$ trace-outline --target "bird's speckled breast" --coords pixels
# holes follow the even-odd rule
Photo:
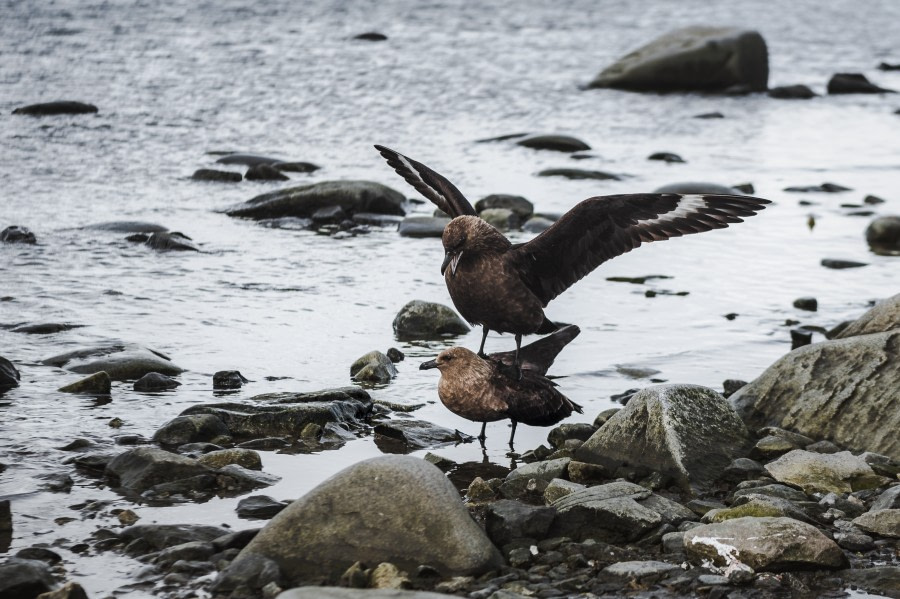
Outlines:
[[[464,254],[454,275],[449,268],[444,272],[447,287],[455,306],[463,318],[473,324],[480,324],[498,332],[529,334],[536,332],[544,320],[543,308],[540,301],[524,284],[516,272],[509,268],[501,255],[490,255],[468,256]]]

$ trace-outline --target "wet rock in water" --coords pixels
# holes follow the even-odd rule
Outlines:
[[[62,387],[57,391],[68,393],[81,393],[107,395],[111,393],[111,379],[108,373],[104,371],[100,371],[78,381]]]
[[[537,216],[527,220],[522,227],[522,230],[529,233],[539,233],[551,227],[555,221],[543,217]]]
[[[894,93],[896,91],[880,87],[869,81],[863,74],[857,73],[837,73],[831,77],[827,85],[827,90],[829,94],[874,93]]]
[[[670,574],[681,571],[681,567],[666,562],[651,560],[646,561],[634,561],[618,562],[607,567],[602,570],[602,574],[625,582],[632,581],[636,581],[643,584],[652,584],[660,580]]]
[[[741,195],[741,192],[732,187],[710,182],[677,182],[662,186],[654,190],[655,193],[705,194]]]
[[[389,38],[386,35],[378,32],[366,32],[354,36],[353,39],[365,41],[378,42],[385,41]]]
[[[2,392],[18,386],[21,377],[20,374],[13,364],[7,359],[1,356],[0,357],[0,392]]]
[[[297,436],[307,424],[313,423],[326,428],[329,423],[358,424],[372,412],[372,400],[365,391],[356,386],[310,393],[277,393],[255,396],[247,403],[228,403],[199,405],[191,407],[182,412],[181,416],[211,415],[224,424],[230,436],[246,438]],[[184,440],[180,438],[178,444],[208,439],[195,438]],[[176,430],[184,430],[184,425],[179,425]]]
[[[51,116],[69,114],[89,114],[98,112],[98,108],[94,105],[77,101],[54,101],[52,102],[34,104],[14,109],[12,114],[18,114],[32,116]]]
[[[349,218],[346,212],[339,206],[331,206],[321,208],[312,214],[311,219],[315,225],[332,224],[339,224],[346,220]]]
[[[227,492],[239,493],[258,488],[270,486],[277,483],[282,479],[279,476],[245,468],[237,464],[228,464],[218,470],[217,483],[221,489]]]
[[[863,203],[867,205],[877,205],[882,204],[887,201],[877,196],[872,195],[868,195],[864,198]]]
[[[793,85],[781,86],[770,88],[767,93],[771,97],[777,99],[811,99],[818,95],[807,86],[802,84],[797,84]]]
[[[405,359],[405,355],[399,349],[391,347],[387,350],[386,354],[389,359],[395,364],[401,362]]]
[[[182,445],[188,443],[211,441],[217,438],[229,435],[230,431],[223,421],[214,414],[195,414],[197,415],[179,416],[163,425],[154,435],[152,440],[163,445]]]
[[[256,555],[276,561],[292,585],[308,581],[335,581],[355,562],[375,564],[387,561],[407,571],[414,571],[419,565],[427,564],[444,576],[480,574],[498,567],[504,562],[498,551],[470,516],[453,485],[439,469],[418,458],[399,456],[383,456],[358,463],[338,473],[289,506],[264,527],[219,577],[226,578],[230,571]]]
[[[560,176],[568,179],[579,180],[587,179],[598,180],[621,180],[621,176],[601,171],[570,168],[552,168],[543,170],[537,173],[537,176],[544,177]]]
[[[142,492],[156,485],[172,482],[206,474],[212,474],[213,470],[203,465],[196,460],[156,448],[150,447],[139,447],[120,454],[110,461],[105,470],[106,475],[117,480],[120,487],[133,491]]]
[[[319,166],[312,163],[300,161],[291,161],[289,162],[277,162],[271,165],[278,170],[284,172],[307,173],[311,173],[322,168]]]
[[[821,265],[827,268],[840,270],[845,269],[858,268],[868,266],[868,263],[841,259],[833,259],[827,258],[821,260]]]
[[[721,568],[734,570],[748,567],[758,571],[762,570],[778,572],[797,569],[842,568],[848,565],[847,559],[837,544],[811,525],[790,518],[774,517],[745,517],[693,528],[685,533],[684,546],[689,560],[698,565],[708,561]]]
[[[532,203],[524,197],[520,196],[504,194],[492,194],[477,201],[474,206],[476,211],[480,213],[486,209],[495,208],[504,208],[512,211],[519,216],[522,221],[526,220],[531,217],[534,211],[534,207]]]
[[[238,517],[244,519],[258,519],[267,520],[272,518],[287,507],[288,503],[278,501],[269,496],[259,495],[247,497],[239,501],[236,510]]]
[[[625,407],[613,416],[575,452],[577,459],[602,466],[611,471],[623,465],[649,472],[658,472],[671,477],[682,487],[703,488],[715,481],[735,458],[742,457],[750,447],[749,435],[740,419],[725,399],[713,390],[695,385],[661,385],[646,388],[635,394]]]
[[[282,181],[289,180],[289,177],[284,174],[273,166],[269,164],[259,164],[250,167],[245,173],[244,178],[249,181]]]
[[[413,216],[403,219],[399,226],[398,231],[401,236],[417,238],[435,237],[440,238],[443,234],[444,229],[451,219],[443,217]]]
[[[549,482],[563,477],[572,458],[566,457],[535,462],[524,464],[509,472],[505,480],[509,481],[520,479],[528,480],[531,479],[537,479]]]
[[[900,594],[900,566],[886,565],[878,565],[868,568],[857,568],[842,571],[837,573],[846,584],[856,585],[870,593],[876,593],[888,596]]]
[[[218,577],[212,584],[211,589],[214,593],[226,594],[230,591],[234,591],[239,596],[259,596],[262,589],[268,585],[274,585],[280,588],[285,584],[281,570],[276,562],[263,556],[254,554],[248,556],[239,562],[233,561]]]
[[[896,330],[827,341],[794,350],[769,367],[762,375],[733,395],[730,400],[747,425],[753,427],[772,425],[796,431],[815,439],[828,439],[844,447],[860,451],[874,451],[900,460],[900,437],[895,432],[900,429],[900,396],[895,392],[900,386],[900,369],[892,367],[900,350],[900,330]]]
[[[736,379],[726,379],[723,383],[723,397],[728,398],[741,388],[745,386],[747,382],[742,380]]]
[[[661,161],[668,163],[684,163],[686,162],[683,158],[676,154],[669,152],[657,152],[648,156],[648,160]]]
[[[487,534],[496,546],[501,547],[517,539],[526,538],[539,540],[545,538],[556,515],[556,510],[551,507],[530,506],[517,501],[507,500],[500,500],[490,504],[487,508],[485,515],[485,527]]]
[[[222,164],[235,164],[247,166],[266,165],[274,164],[282,161],[279,159],[270,157],[251,154],[235,153],[228,154],[216,160],[217,163]]]
[[[398,215],[405,215],[405,197],[397,191],[378,183],[365,181],[326,181],[317,183],[283,189],[257,196],[225,212],[228,216],[254,219],[256,220],[291,216],[303,218],[308,218],[320,208],[337,205],[351,215],[362,212]]]
[[[185,524],[140,524],[123,528],[119,534],[120,539],[126,543],[126,552],[132,555],[144,554],[191,542],[211,542],[231,533],[227,528],[212,526]]]
[[[7,243],[36,244],[36,236],[28,228],[16,225],[12,225],[0,231],[0,242]]]
[[[551,505],[557,509],[557,516],[550,531],[551,536],[567,536],[577,540],[590,539],[611,543],[634,541],[664,524],[677,525],[682,522],[695,519],[694,513],[681,505],[653,493],[644,487],[624,481],[617,481],[588,488],[568,494],[556,500]]]
[[[419,300],[413,300],[406,304],[395,317],[392,324],[395,335],[402,340],[427,339],[437,339],[447,336],[463,335],[469,332],[470,328],[452,309],[441,304]]]
[[[812,333],[813,332],[801,329],[790,329],[791,347],[792,350],[812,344]]]
[[[793,450],[765,466],[768,473],[777,481],[801,487],[808,494],[816,492],[827,493],[845,493],[878,487],[884,483],[885,479],[874,472],[865,460],[846,451],[830,454],[822,454],[801,450]]]
[[[245,468],[253,470],[262,470],[262,461],[259,453],[253,450],[244,448],[231,448],[229,449],[221,449],[206,453],[198,458],[198,462],[205,466],[214,469],[219,469],[231,464],[236,464]]]
[[[856,518],[852,522],[853,524],[864,531],[879,536],[893,538],[900,538],[900,509],[882,509],[878,510],[872,510]]]
[[[515,230],[519,228],[521,224],[521,219],[516,213],[509,209],[505,208],[490,208],[483,210],[480,214],[481,218],[496,228],[501,231],[506,231]]]
[[[112,380],[136,380],[150,372],[156,372],[173,377],[185,371],[173,364],[168,357],[161,353],[131,344],[109,344],[68,352],[43,360],[42,364],[57,367],[81,374],[90,374],[101,371],[106,371]]]
[[[68,582],[58,589],[40,594],[34,599],[88,599],[88,595],[82,586],[76,582]]]
[[[718,119],[725,118],[724,114],[715,110],[714,112],[703,113],[699,114],[693,116],[693,118],[704,119]]]
[[[758,32],[726,27],[693,26],[672,31],[631,52],[604,70],[589,84],[589,88],[608,87],[640,91],[675,91],[680,90],[721,91],[739,86],[755,92],[767,89],[768,73],[768,54],[765,41]]]
[[[569,153],[590,150],[590,146],[584,142],[571,136],[551,134],[534,134],[517,140],[515,144],[534,149],[547,150]]]
[[[900,328],[900,293],[879,302],[862,316],[841,330],[835,338],[842,339],[856,336],[889,331]]]
[[[870,223],[865,232],[866,240],[873,252],[880,255],[900,256],[900,216],[883,216],[875,219]]]
[[[816,297],[802,297],[794,300],[793,305],[794,307],[799,309],[813,312],[817,311],[818,305]]]
[[[111,221],[87,226],[86,229],[122,233],[144,233],[163,232],[168,230],[166,227],[153,223],[138,221]]]
[[[361,382],[380,383],[387,383],[397,375],[397,371],[391,359],[386,355],[380,351],[374,350],[358,358],[350,367],[350,374],[353,379]]]
[[[200,251],[199,247],[187,236],[179,232],[156,232],[151,234],[144,244],[159,251]]]
[[[0,563],[0,597],[12,599],[30,599],[42,593],[51,591],[55,584],[54,580],[48,565],[41,561],[11,557]]]
[[[563,423],[552,429],[548,434],[547,440],[553,448],[561,448],[567,440],[576,439],[583,441],[587,441],[594,433],[598,428],[588,423]]]
[[[277,599],[447,599],[448,595],[443,593],[421,591],[389,589],[353,588],[318,586],[304,586],[285,591],[279,595]],[[501,591],[496,591],[490,596],[494,599],[517,599],[518,595],[505,594]]]
[[[133,387],[135,391],[146,392],[150,392],[161,391],[176,388],[182,384],[174,379],[165,375],[155,372],[151,372],[146,374],[135,382]]]
[[[242,181],[243,177],[240,173],[229,171],[223,171],[211,169],[199,169],[192,174],[192,180],[217,182],[234,183]]]
[[[383,451],[389,453],[406,453],[419,449],[440,447],[449,444],[472,440],[472,437],[464,436],[457,431],[445,428],[426,421],[407,419],[395,419],[377,424],[374,428],[376,445]]]
[[[818,192],[827,193],[838,193],[853,190],[851,189],[837,184],[825,182],[819,185],[807,186],[791,186],[783,189],[785,191],[789,192],[812,193]]]
[[[383,227],[398,227],[405,218],[400,216],[361,212],[363,213],[355,213],[352,218],[353,222],[358,224],[365,225]]]
[[[228,370],[226,371],[219,371],[213,374],[213,389],[237,389],[242,387],[246,383],[251,382],[236,370]]]
[[[18,326],[12,329],[11,332],[42,335],[47,334],[53,334],[86,326],[67,323],[36,323]]]

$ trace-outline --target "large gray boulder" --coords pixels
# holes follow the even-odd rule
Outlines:
[[[900,293],[879,302],[860,317],[841,331],[835,338],[846,338],[860,335],[884,332],[900,328]]]
[[[755,428],[771,425],[795,431],[815,439],[827,439],[842,447],[858,451],[872,451],[886,455],[896,460],[900,458],[900,397],[900,385],[900,328],[890,331],[827,341],[798,348],[780,359],[755,380],[732,395],[730,401],[749,427]]]
[[[109,462],[105,471],[108,476],[118,480],[121,487],[138,492],[142,492],[156,485],[213,473],[213,470],[200,463],[195,459],[185,457],[156,448],[148,447],[139,447],[122,453]]]
[[[694,385],[660,385],[646,388],[634,395],[625,408],[616,413],[587,440],[576,452],[576,459],[600,465],[612,472],[623,465],[664,474],[673,478],[683,487],[704,488],[717,479],[733,460],[743,456],[752,444],[744,425],[725,399],[714,390]]]
[[[291,584],[307,581],[336,581],[347,568],[357,561],[373,565],[386,561],[411,572],[424,563],[434,567],[444,576],[480,574],[501,566],[502,559],[498,551],[468,513],[453,485],[438,468],[421,459],[405,456],[383,456],[361,462],[341,471],[283,510],[241,551],[229,569],[252,556],[261,556],[275,561]]]
[[[888,482],[886,478],[877,475],[861,456],[855,456],[846,450],[832,454],[823,454],[798,449],[789,452],[764,466],[766,470],[775,480],[802,488],[805,493],[846,493],[879,487]]]
[[[42,361],[43,364],[58,367],[81,374],[90,374],[105,371],[113,381],[138,380],[151,371],[170,376],[175,376],[185,371],[176,365],[165,354],[132,344],[113,343],[69,352],[51,357]]]
[[[19,372],[12,363],[4,357],[0,356],[0,392],[18,386],[21,377]]]
[[[405,197],[400,192],[378,183],[366,181],[326,181],[317,183],[279,190],[257,196],[242,204],[226,210],[226,214],[233,217],[251,218],[256,220],[273,218],[290,217],[310,218],[317,210],[334,206],[339,206],[349,215],[361,212],[400,215],[405,215]]]
[[[847,567],[847,558],[835,542],[827,537],[812,525],[789,518],[775,517],[744,517],[690,529],[684,536],[684,547],[690,561],[699,565],[710,562],[717,566],[733,570],[748,566],[754,570],[775,571]]]
[[[865,232],[867,242],[874,253],[881,255],[896,256],[900,255],[900,216],[894,215],[877,217],[870,223]]]
[[[738,86],[749,91],[762,91],[767,88],[768,72],[768,54],[765,41],[758,32],[728,27],[691,26],[670,32],[626,55],[604,70],[589,84],[590,88],[610,87],[638,91],[654,91],[659,92],[682,90],[716,91]]]

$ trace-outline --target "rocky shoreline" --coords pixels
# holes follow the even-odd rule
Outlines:
[[[547,444],[512,456],[514,470],[441,458],[440,446],[472,439],[423,421],[397,417],[358,386],[308,393],[270,393],[244,401],[193,406],[159,428],[152,440],[134,436],[116,440],[125,450],[73,442],[71,467],[90,472],[134,502],[172,503],[202,501],[214,495],[240,495],[271,485],[278,478],[263,472],[258,450],[309,451],[338,448],[358,435],[373,434],[399,453],[434,447],[425,459],[395,455],[366,460],[343,470],[295,501],[280,502],[264,495],[246,496],[237,507],[244,516],[271,520],[265,527],[235,532],[216,526],[140,524],[133,510],[117,510],[118,526],[101,528],[82,544],[92,553],[121,552],[147,564],[133,586],[163,597],[182,598],[208,593],[215,597],[427,597],[447,595],[500,599],[520,597],[797,597],[842,596],[848,588],[900,598],[900,449],[896,437],[900,381],[900,297],[881,302],[831,340],[793,350],[752,383],[728,389],[729,399],[713,390],[693,385],[655,385],[633,394],[623,408],[603,411],[591,424],[562,424],[549,431]],[[0,563],[0,597],[85,597],[83,589],[66,579],[53,549],[35,545]],[[12,533],[9,501],[0,503],[0,535]],[[130,349],[132,360],[166,365],[167,358]],[[57,357],[56,362],[89,358],[82,354]]]

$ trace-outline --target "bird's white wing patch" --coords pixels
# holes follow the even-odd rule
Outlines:
[[[675,219],[689,217],[693,214],[696,214],[700,209],[709,207],[706,196],[701,194],[692,194],[690,195],[681,195],[675,209],[660,215],[656,218],[639,220],[636,222],[641,226],[652,225],[661,223],[674,221]]]

